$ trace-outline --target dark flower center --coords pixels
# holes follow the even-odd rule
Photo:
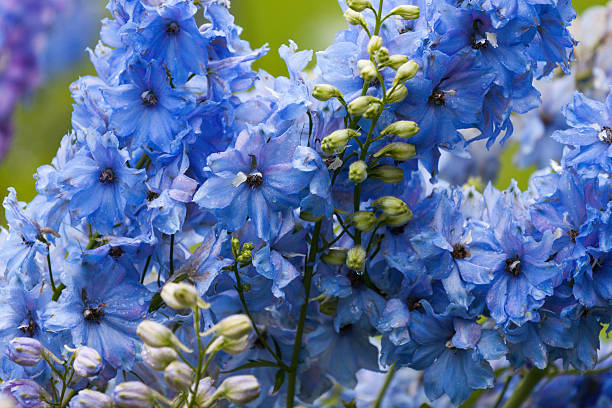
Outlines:
[[[576,238],[579,234],[578,230],[572,229],[568,232],[569,237],[571,242],[574,243],[576,242]]]
[[[438,89],[435,89],[429,97],[428,99],[429,103],[441,106],[445,106],[445,97],[444,92]]]
[[[403,234],[405,230],[405,226],[407,224],[404,224],[404,225],[390,228],[389,231],[391,234],[395,236]]]
[[[158,198],[159,196],[159,194],[155,192],[151,191],[148,191],[147,195],[147,199],[148,201],[152,201]]]
[[[478,50],[486,48],[489,44],[488,40],[485,38],[476,39],[478,38],[474,35],[472,38],[472,48],[476,50]]]
[[[591,255],[589,254],[590,259],[590,263],[592,271],[594,272],[601,268],[603,264],[601,260],[597,258],[595,258]]]
[[[37,326],[34,320],[30,314],[29,321],[28,319],[27,324],[23,324],[18,327],[21,331],[23,333],[29,337],[33,337]]]
[[[599,140],[607,144],[612,144],[612,129],[606,126],[601,129],[598,135]]]
[[[263,183],[263,177],[261,173],[252,173],[247,176],[246,182],[249,186],[254,187],[258,187],[262,185]]]
[[[505,265],[506,263],[505,269],[507,272],[515,276],[518,276],[521,272],[521,262],[517,255],[515,257],[507,259],[506,258]]]
[[[147,90],[142,93],[141,96],[142,103],[146,106],[152,107],[157,105],[159,101],[157,95],[151,90]]]
[[[468,250],[466,249],[464,245],[460,244],[457,244],[453,246],[453,250],[451,254],[454,259],[465,259],[469,254]]]
[[[124,252],[121,247],[113,247],[109,250],[108,255],[115,259],[120,257],[122,256]]]
[[[101,172],[99,176],[99,180],[100,182],[105,184],[109,184],[115,181],[115,175],[113,169],[109,168],[107,168]]]
[[[353,326],[351,323],[340,328],[339,333],[340,336],[343,336],[349,334],[352,330]]]
[[[104,315],[105,314],[103,310],[104,305],[99,305],[95,307],[88,306],[84,309],[82,313],[84,318],[86,321],[95,322],[100,325],[100,320]]]
[[[347,277],[351,283],[351,287],[356,288],[357,288],[361,285],[362,281],[361,280],[361,276],[356,273],[356,272],[352,270],[348,272]]]
[[[174,21],[170,22],[172,23],[169,23],[166,29],[166,32],[170,34],[176,34],[180,32],[180,27],[178,23]]]
[[[421,300],[422,299],[416,298],[408,298],[406,301],[407,306],[410,311],[414,311],[419,309],[422,307]]]

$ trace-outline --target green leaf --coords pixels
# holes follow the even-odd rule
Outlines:
[[[165,303],[162,298],[160,292],[158,292],[153,295],[148,311],[150,313],[151,313],[158,310],[165,305]]]
[[[275,393],[280,389],[284,382],[285,378],[285,370],[283,369],[279,369],[276,374],[275,377],[275,384],[273,389],[273,393]]]
[[[275,362],[259,359],[255,360],[249,360],[249,362],[242,365],[231,370],[225,371],[222,372],[225,373],[230,373],[238,371],[244,369],[256,368],[265,367],[279,367],[277,363]]]

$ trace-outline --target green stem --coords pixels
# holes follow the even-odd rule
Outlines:
[[[377,20],[374,32],[374,35],[378,35],[379,34],[382,22],[381,17],[382,17],[383,1],[384,0],[380,0],[379,5],[378,11],[376,15],[376,20]]]
[[[316,221],[311,240],[309,254],[306,261],[304,279],[305,297],[304,303],[301,308],[296,333],[292,356],[291,364],[288,373],[288,383],[287,408],[293,408],[295,401],[297,370],[299,362],[299,355],[301,350],[302,338],[309,304],[311,285],[316,257],[318,250],[319,239],[322,223],[321,221]]]
[[[547,369],[542,370],[535,367],[533,367],[521,381],[508,400],[504,404],[501,408],[519,408],[531,395],[534,389],[543,378],[547,376]]]
[[[195,336],[197,337],[198,355],[197,369],[195,373],[195,381],[191,400],[189,403],[189,408],[193,408],[195,403],[202,371],[203,357],[203,353],[199,326],[200,314],[199,306],[196,305],[193,310]]]
[[[50,282],[53,294],[54,293],[55,293],[57,289],[55,284],[54,281],[52,269],[51,259],[50,256],[50,252],[48,252],[47,255],[47,261],[48,265]],[[50,248],[48,248],[48,251],[50,251]]]
[[[169,273],[169,277],[172,277],[174,273],[174,248],[175,236],[176,235],[172,234],[170,240],[170,246],[169,265],[169,269],[170,267]]]
[[[141,278],[140,283],[143,284],[146,274],[147,271],[151,260],[151,256],[150,254],[147,258],[142,274]]]
[[[387,373],[385,380],[376,400],[373,405],[372,408],[380,408],[382,402],[387,390],[396,371],[395,368],[395,364],[397,363],[393,363],[390,367]]]
[[[506,380],[502,390],[499,395],[494,406],[494,408],[498,408],[500,407],[506,392],[508,388],[513,377],[511,373]]]

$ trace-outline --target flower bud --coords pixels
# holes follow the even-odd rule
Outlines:
[[[372,206],[381,210],[384,214],[392,216],[402,215],[411,212],[407,204],[398,198],[391,196],[383,196],[373,202]]]
[[[220,350],[222,350],[229,354],[238,354],[243,352],[247,348],[249,344],[248,335],[244,335],[243,337],[235,339],[229,339],[223,336],[219,336],[215,338],[205,351],[206,354],[211,354]]]
[[[334,97],[341,97],[342,95],[340,91],[335,87],[331,85],[325,84],[319,84],[314,86],[313,93],[312,92],[313,97],[321,101],[326,101]]]
[[[419,18],[420,14],[419,7],[412,5],[403,5],[395,8],[391,10],[390,15],[397,15],[406,20],[410,20]]]
[[[16,337],[9,342],[8,349],[8,358],[12,361],[21,366],[36,366],[41,360],[45,349],[39,341],[33,338],[25,337]]]
[[[348,110],[351,115],[362,116],[371,106],[376,105],[377,107],[381,105],[381,101],[377,98],[372,96],[366,96],[362,96],[358,97],[351,102],[348,106]]]
[[[366,26],[366,21],[364,17],[361,13],[350,8],[345,11],[344,16],[345,20],[351,25],[357,25]]]
[[[393,81],[393,86],[398,85],[396,84],[402,83],[414,77],[416,74],[419,68],[418,64],[414,60],[409,60],[398,68],[395,77]]]
[[[84,389],[79,391],[77,395],[71,399],[69,404],[69,408],[111,408],[115,406],[111,397],[103,393],[89,389]]]
[[[390,56],[386,64],[392,68],[392,69],[397,70],[404,64],[409,61],[409,57],[401,54],[396,54],[391,56]]]
[[[327,254],[323,255],[321,258],[322,261],[329,265],[336,266],[340,266],[345,264],[347,255],[347,250],[343,248],[330,248]]]
[[[193,308],[197,306],[203,308],[208,308],[209,306],[199,296],[195,287],[195,286],[182,282],[179,283],[169,282],[163,286],[161,293],[161,297],[168,306],[174,309],[180,309]]]
[[[368,48],[368,53],[372,55],[377,51],[383,46],[383,40],[380,36],[376,35],[374,35],[369,39],[367,50]]]
[[[376,224],[377,218],[375,214],[371,212],[365,211],[358,211],[350,216],[349,220],[354,227],[358,230],[363,232],[367,232],[372,230]]]
[[[246,335],[250,334],[252,330],[251,322],[248,316],[244,314],[234,314],[223,319],[216,324],[203,334],[205,336],[215,333],[228,339],[231,340],[239,339]]]
[[[408,88],[404,85],[403,84],[393,88],[391,92],[387,95],[387,99],[388,103],[398,103],[404,100],[408,95]]]
[[[386,165],[382,165],[370,170],[368,173],[369,176],[377,179],[389,184],[393,184],[401,182],[404,180],[404,173],[402,169],[392,166]]]
[[[383,105],[381,104],[373,104],[364,112],[363,117],[369,119],[374,119],[379,115],[380,115]]]
[[[385,64],[388,62],[389,58],[389,52],[387,48],[386,47],[382,47],[374,54],[375,59],[378,64]]]
[[[151,347],[145,344],[143,348],[142,354],[142,358],[146,365],[154,370],[159,371],[163,370],[172,362],[177,360],[178,356],[175,350],[169,347],[165,347],[157,348]]]
[[[252,251],[249,249],[244,249],[244,247],[242,251],[240,254],[236,259],[238,262],[244,264],[250,262],[248,261],[252,259]]]
[[[376,158],[383,157],[388,157],[392,158],[397,161],[405,161],[415,156],[415,149],[414,145],[408,143],[398,142],[394,142],[385,146],[372,155]]]
[[[142,383],[137,381],[132,381],[126,382],[117,385],[112,392],[112,398],[119,408],[147,408],[152,406],[156,399],[160,399],[161,396],[154,390]]]
[[[344,150],[350,138],[360,136],[360,133],[354,130],[350,129],[341,129],[334,132],[324,138],[321,143],[321,149],[323,153],[330,155],[340,153]]]
[[[357,66],[360,72],[360,74],[364,81],[368,81],[369,82],[375,79],[377,75],[377,70],[374,64],[369,60],[362,59],[358,61]]]
[[[391,124],[384,129],[381,133],[382,136],[393,134],[401,138],[408,138],[414,136],[420,130],[416,122],[410,121],[398,121]]]
[[[198,389],[196,397],[196,406],[206,406],[206,404],[210,402],[216,390],[213,385],[213,381],[211,377],[207,377],[200,380],[198,384]]]
[[[358,245],[348,250],[346,264],[348,268],[354,270],[359,271],[364,269],[367,254],[365,250],[362,246]]]
[[[367,165],[363,160],[359,160],[352,163],[349,167],[349,179],[356,184],[359,184],[366,180],[368,175],[367,170]]]
[[[4,393],[0,393],[0,407],[7,408],[18,408],[18,407],[17,403],[13,397],[9,395]]]
[[[236,255],[237,254],[239,253],[240,249],[240,243],[239,238],[235,237],[234,236],[231,240],[231,246],[232,254]]]
[[[397,215],[393,215],[383,214],[380,219],[383,222],[387,225],[391,227],[397,227],[401,226],[405,224],[412,219],[413,215],[409,208],[408,211],[404,213]]]
[[[98,375],[103,368],[102,360],[100,354],[94,349],[86,346],[82,346],[76,349],[73,365],[73,368],[76,374],[84,378],[92,377]]]
[[[165,368],[164,373],[164,378],[167,384],[176,391],[180,391],[187,390],[191,384],[194,374],[193,370],[189,366],[183,362],[179,361],[173,361]]]
[[[367,8],[372,8],[372,6],[370,2],[366,0],[347,0],[347,4],[351,9],[355,11],[360,12],[366,9]]]
[[[156,322],[148,320],[145,320],[139,324],[137,328],[137,334],[144,343],[152,347],[177,347],[188,353],[193,352],[189,348],[182,344],[180,341],[172,331],[166,327]]]
[[[252,375],[239,375],[226,378],[219,387],[216,392],[234,404],[242,405],[254,400],[260,395],[260,387],[256,378]]]
[[[48,406],[45,401],[51,401],[52,399],[48,392],[33,380],[25,379],[15,379],[2,383],[0,386],[0,392],[7,394],[13,397],[17,402],[16,406],[21,407],[44,407]]]

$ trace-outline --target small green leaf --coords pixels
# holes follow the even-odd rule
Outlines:
[[[279,369],[276,374],[275,377],[275,384],[273,389],[273,393],[275,393],[280,389],[284,382],[285,378],[285,370],[283,369]]]
[[[244,369],[256,368],[265,367],[278,367],[278,364],[275,362],[259,359],[255,360],[249,360],[249,362],[242,365],[231,370],[225,371],[222,372],[225,373],[230,373],[238,371]]]
[[[158,292],[153,295],[148,311],[150,313],[151,313],[158,310],[165,305],[165,303],[162,298],[160,292]]]

